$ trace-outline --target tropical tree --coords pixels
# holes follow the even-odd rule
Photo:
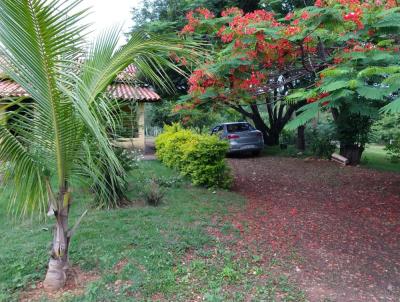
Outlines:
[[[246,13],[237,8],[225,9],[219,19],[208,9],[199,8],[187,14],[187,23],[181,32],[186,35],[208,37],[218,54],[194,70],[189,80],[189,95],[183,99],[189,107],[229,106],[253,120],[255,126],[263,132],[266,144],[277,144],[280,132],[297,111],[297,118],[288,126],[297,129],[316,116],[320,110],[332,112],[337,136],[340,141],[340,153],[349,159],[352,164],[357,164],[361,158],[371,125],[378,116],[379,109],[391,101],[383,110],[399,110],[399,26],[400,10],[396,1],[369,1],[317,0],[313,5],[291,11],[281,19],[272,11],[262,10]]]
[[[246,1],[232,0],[148,0],[144,0],[141,6],[133,9],[132,16],[133,25],[131,32],[135,32],[138,30],[143,30],[149,33],[153,33],[157,34],[164,33],[170,33],[175,34],[183,28],[187,21],[185,17],[186,13],[199,7],[204,7],[210,10],[216,15],[220,15],[223,10],[228,7],[237,6],[247,12],[255,10],[259,7],[259,0],[250,0]],[[165,99],[168,99],[175,103],[179,96],[186,94],[188,87],[187,78],[171,71],[168,74],[173,82],[175,87],[175,95],[167,94],[160,95]],[[126,34],[129,38],[130,33]]]
[[[318,0],[314,5],[297,12],[290,17],[297,25],[299,33],[298,38],[308,37],[320,41],[320,47],[323,51],[326,64],[322,69],[316,72],[317,76],[314,86],[293,92],[288,98],[289,102],[294,100],[308,103],[298,111],[299,115],[287,127],[294,128],[315,117],[319,111],[331,112],[336,129],[336,135],[340,143],[340,153],[349,159],[351,164],[358,164],[369,136],[371,126],[379,117],[379,112],[400,111],[400,83],[399,78],[400,74],[399,29],[400,7],[396,1],[343,1],[339,0],[329,1]],[[298,18],[305,14],[311,18]]]
[[[69,212],[72,205],[73,187],[79,179],[91,184],[96,182],[97,194],[112,196],[113,185],[123,181],[124,172],[112,149],[108,134],[115,124],[115,104],[107,97],[107,87],[117,74],[132,63],[144,74],[166,89],[173,87],[166,75],[164,68],[170,68],[181,71],[168,60],[170,52],[195,54],[196,48],[187,42],[183,48],[182,41],[166,37],[158,38],[142,34],[133,34],[124,47],[118,48],[119,29],[112,29],[104,33],[91,45],[87,45],[84,33],[88,27],[83,22],[88,10],[78,10],[81,0],[17,0],[2,0],[0,4],[0,37],[1,67],[8,77],[23,87],[32,99],[26,104],[23,111],[14,111],[12,127],[0,123],[0,161],[4,172],[4,181],[11,198],[10,207],[13,212],[24,215],[36,210],[54,217],[55,223],[49,266],[44,283],[45,287],[52,290],[59,289],[65,284],[70,240],[80,220],[70,229],[68,225]],[[21,104],[24,99],[12,99],[13,105]],[[105,165],[108,169],[107,178],[101,174]],[[2,118],[6,118],[8,113],[3,113]]]
[[[320,65],[322,61],[317,51],[316,41],[304,40],[297,41],[298,29],[287,19],[276,19],[274,11],[258,10],[246,13],[240,9],[235,7],[224,10],[219,18],[207,9],[199,8],[187,14],[187,23],[182,30],[182,34],[193,36],[204,36],[211,41],[216,54],[212,59],[204,62],[193,71],[189,79],[189,86],[188,95],[182,98],[187,107],[194,106],[207,109],[224,106],[235,110],[246,118],[252,120],[256,128],[263,133],[265,143],[269,145],[279,145],[279,137],[283,129],[297,109],[301,107],[302,103],[287,104],[283,97],[293,88],[307,86],[314,81],[315,71],[304,68],[304,59],[301,49],[309,51],[316,65]]]

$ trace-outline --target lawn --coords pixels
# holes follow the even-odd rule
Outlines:
[[[75,192],[75,199],[71,217],[73,222],[89,206],[89,211],[72,242],[70,253],[70,259],[73,267],[84,274],[90,274],[89,282],[83,286],[82,291],[68,291],[56,299],[66,301],[140,301],[243,301],[249,298],[253,301],[267,300],[272,301],[279,296],[281,301],[304,301],[304,295],[284,276],[268,271],[268,267],[259,263],[259,257],[255,254],[240,256],[230,251],[226,241],[220,241],[207,230],[211,229],[225,235],[233,241],[240,240],[241,235],[237,228],[222,219],[229,209],[241,210],[244,206],[244,199],[236,194],[225,191],[211,190],[193,187],[183,180],[174,172],[155,161],[140,162],[139,168],[133,171],[130,178],[130,198],[135,201],[132,206],[109,211],[90,208],[90,195],[85,188]],[[29,296],[44,276],[48,257],[47,252],[51,235],[52,220],[38,222],[34,219],[28,222],[12,221],[6,213],[6,197],[0,201],[0,296],[0,301],[16,301],[22,293]],[[149,180],[155,178],[164,185],[166,192],[165,202],[159,207],[146,206],[140,201],[142,188]]]
[[[391,162],[385,150],[384,151],[384,146],[376,145],[368,145],[362,156],[362,165],[366,167],[378,170],[385,171],[400,172],[400,163],[395,163]]]

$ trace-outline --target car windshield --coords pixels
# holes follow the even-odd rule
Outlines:
[[[229,124],[227,125],[227,129],[228,133],[240,132],[256,130],[249,124],[247,123],[238,123],[236,124]]]

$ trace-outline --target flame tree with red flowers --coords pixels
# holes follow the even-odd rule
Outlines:
[[[207,38],[213,46],[216,54],[212,60],[205,61],[203,65],[195,70],[189,79],[189,95],[183,100],[189,100],[190,106],[195,107],[218,108],[222,106],[228,106],[234,109],[245,117],[251,119],[257,128],[263,133],[265,142],[270,145],[275,145],[279,143],[279,136],[284,127],[301,103],[288,105],[283,98],[289,89],[304,82],[309,84],[314,75],[308,71],[304,73],[301,66],[296,67],[301,55],[300,48],[288,39],[298,34],[300,29],[294,24],[290,25],[288,20],[278,21],[272,12],[262,10],[246,13],[237,8],[230,8],[223,11],[219,19],[207,10],[199,8],[187,14],[188,24],[181,30],[184,35],[199,35],[203,38]],[[313,41],[306,40],[311,51],[316,52],[316,45],[311,45]],[[284,69],[288,66],[292,66],[289,73]]]
[[[381,110],[400,110],[400,103],[397,98],[400,86],[399,53],[398,49],[400,18],[398,3],[392,0],[347,1],[341,0],[317,0],[314,5],[292,11],[283,18],[278,19],[272,11],[260,10],[245,14],[238,8],[225,9],[218,19],[206,9],[197,9],[187,14],[188,23],[181,32],[186,35],[199,35],[209,41],[215,52],[213,59],[206,61],[193,72],[189,80],[189,93],[185,100],[188,107],[210,107],[229,106],[254,121],[255,126],[263,132],[266,143],[276,144],[279,133],[297,110],[298,115],[289,125],[290,129],[302,126],[316,115],[319,110],[332,112],[341,146],[341,154],[349,158],[351,163],[358,163],[366,141],[371,123]],[[261,108],[265,108],[268,117],[264,118]]]

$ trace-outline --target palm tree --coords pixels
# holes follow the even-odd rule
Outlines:
[[[117,47],[119,29],[113,29],[104,33],[92,45],[87,45],[84,33],[89,27],[82,22],[88,10],[78,10],[81,0],[1,0],[0,5],[0,37],[1,67],[8,76],[24,88],[33,100],[24,104],[24,113],[14,112],[12,128],[0,122],[0,160],[5,169],[4,181],[11,192],[11,209],[16,213],[23,215],[37,211],[50,214],[56,218],[49,265],[44,284],[47,289],[56,290],[65,285],[69,243],[77,224],[69,230],[68,217],[72,201],[72,187],[76,179],[85,179],[100,185],[101,194],[110,194],[110,183],[118,184],[125,173],[114,153],[107,135],[115,120],[113,104],[107,97],[106,88],[119,72],[133,62],[145,76],[167,89],[171,86],[163,68],[171,68],[182,72],[168,60],[170,52],[192,54],[198,49],[194,44],[182,46],[182,41],[174,38],[157,38],[135,33],[121,49]],[[101,172],[105,164],[109,172],[106,180]],[[22,104],[23,98],[13,99],[14,105]]]

